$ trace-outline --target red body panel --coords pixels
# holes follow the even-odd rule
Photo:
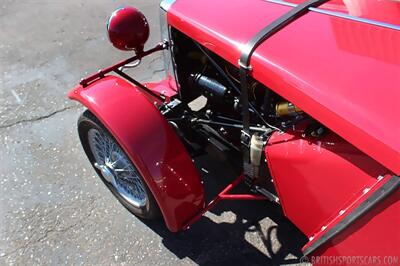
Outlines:
[[[397,25],[400,25],[400,2],[391,0],[332,0],[324,4],[319,8],[323,9],[342,13],[361,18],[376,20],[381,22],[390,23]],[[300,3],[305,2],[305,0],[284,0],[287,2],[299,4]]]
[[[285,133],[274,133],[269,140],[266,149],[266,157],[285,215],[301,230],[309,237],[314,236],[333,219],[338,216],[340,211],[346,209],[363,194],[364,189],[371,189],[378,181],[378,176],[384,176],[388,174],[388,170],[344,140],[336,135],[331,133],[317,140],[302,137],[303,130],[299,128]]]
[[[245,1],[241,0],[221,1],[204,0],[202,1],[181,1],[177,0],[168,11],[168,23],[200,43],[204,46],[221,56],[231,63],[237,66],[241,50],[241,46],[245,44],[264,27],[291,9],[290,7],[268,3],[264,1]],[[207,12],[199,12],[199,10],[204,10]]]
[[[302,137],[303,130],[301,126],[285,133],[274,133],[269,140],[265,150],[268,163],[285,215],[301,230],[311,239],[302,249],[305,250],[318,240],[327,232],[339,224],[349,214],[389,180],[391,176],[386,168],[380,165],[375,161],[335,134],[329,134],[317,140]],[[330,259],[338,260],[332,264],[345,265],[383,264],[387,260],[392,260],[392,264],[399,264],[400,250],[397,245],[400,241],[400,232],[398,228],[400,221],[400,191],[398,190],[386,199],[364,214],[350,226],[315,251],[308,258],[314,265],[324,265],[328,263],[318,260],[330,258],[328,256],[337,256]],[[376,259],[374,263],[364,263],[359,257],[357,261],[338,262],[339,256],[350,256],[346,259],[356,256],[369,256],[368,259]]]
[[[321,122],[358,148],[395,173],[400,174],[400,131],[398,109],[400,101],[400,37],[399,31],[313,12],[309,12],[277,33],[261,45],[256,51],[251,61],[253,69],[252,75],[267,86],[296,105]],[[238,0],[226,1],[202,0],[204,1],[176,1],[168,12],[168,20],[170,24],[237,66],[240,53],[240,47],[245,44],[260,30],[292,7],[255,0],[245,1]],[[207,10],[207,12],[198,12],[198,10]]]
[[[86,87],[78,86],[69,93],[69,97],[82,103],[101,121],[117,140],[124,150],[135,164],[142,175],[155,198],[161,210],[168,228],[175,232],[181,229],[186,222],[204,207],[203,187],[198,174],[185,148],[173,130],[148,98],[143,95],[137,88],[123,79],[112,76],[108,76]],[[151,87],[157,87],[154,83]]]
[[[323,265],[316,261],[317,256],[333,256],[340,258],[339,256],[348,256],[347,259],[351,259],[354,255],[367,257],[362,259],[368,259],[365,263],[361,263],[361,259],[357,262],[346,261],[340,264],[357,265],[400,265],[400,250],[399,246],[400,240],[400,232],[399,228],[400,222],[400,190],[399,190],[379,204],[336,237],[324,245],[312,255],[309,259],[316,262],[315,265]],[[340,263],[331,263],[338,265]]]

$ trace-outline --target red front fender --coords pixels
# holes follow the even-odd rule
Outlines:
[[[204,207],[204,193],[200,178],[189,155],[174,131],[154,105],[140,90],[123,79],[112,76],[108,76],[84,88],[79,85],[68,93],[69,98],[78,101],[87,107],[104,125],[110,131],[139,170],[158,203],[168,228],[174,232],[180,230],[187,221]]]

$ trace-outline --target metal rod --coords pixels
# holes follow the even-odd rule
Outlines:
[[[240,123],[243,121],[234,119],[228,117],[220,116],[221,115],[217,116],[216,117],[223,120],[231,121],[230,122]]]
[[[118,69],[115,69],[114,72],[118,74],[132,83],[138,87],[142,90],[154,97],[162,101],[165,101],[165,98],[157,94],[139,82],[135,80],[135,79]]]
[[[229,192],[244,180],[244,174],[241,174],[218,194],[214,199],[209,202],[209,204],[187,222],[183,229],[187,229],[197,221],[208,211],[213,208],[216,204],[222,200],[268,200],[270,199],[262,195],[246,194],[228,194]]]
[[[228,194],[226,195],[220,195],[220,198],[223,200],[267,200],[267,198],[265,196],[261,195],[243,194]]]
[[[167,42],[163,42],[158,44],[153,48],[132,57],[125,60],[121,61],[118,63],[101,70],[99,70],[99,72],[89,76],[81,80],[79,84],[85,87],[91,82],[99,78],[105,77],[104,76],[104,75],[121,67],[132,62],[140,59],[146,56],[155,52],[163,50],[167,48]]]
[[[221,122],[212,121],[201,119],[195,119],[197,120],[193,120],[193,122],[197,122],[207,124],[222,125],[220,126],[232,127],[240,129],[244,128],[242,124],[232,124]],[[249,128],[253,131],[264,132],[269,132],[272,131],[268,128],[256,127],[252,126]]]
[[[279,204],[280,204],[280,202],[279,197],[278,197],[272,193],[265,189],[258,186],[257,187],[256,185],[255,190],[266,197],[270,200]]]

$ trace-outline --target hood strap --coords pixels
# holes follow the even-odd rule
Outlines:
[[[250,126],[250,118],[248,92],[248,76],[251,70],[250,61],[252,55],[258,46],[274,34],[289,24],[308,12],[310,8],[317,7],[330,0],[310,0],[298,5],[274,21],[259,32],[246,44],[243,50],[239,61],[240,71],[241,96],[243,127],[241,134],[241,140],[243,153],[244,169],[245,175],[250,177],[252,176],[250,164],[250,143],[251,139]]]

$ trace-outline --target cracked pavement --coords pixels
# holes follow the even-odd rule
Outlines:
[[[152,0],[121,1],[97,0],[88,1],[78,0],[63,1],[45,0],[37,1],[23,0],[19,1],[1,0],[0,5],[0,113],[0,265],[196,265],[243,264],[262,265],[297,262],[299,244],[292,226],[263,203],[224,203],[210,213],[188,231],[176,234],[169,233],[161,222],[153,222],[146,225],[123,208],[96,176],[81,148],[76,131],[76,121],[84,108],[66,98],[66,93],[84,76],[128,56],[129,54],[115,50],[109,43],[105,34],[105,23],[111,11],[123,4],[131,4],[143,11],[147,17],[151,28],[150,46],[159,41],[159,26],[158,1]],[[157,54],[143,60],[141,67],[131,71],[140,81],[161,80],[163,65],[161,55]],[[208,168],[212,162],[198,160]],[[217,176],[222,173],[209,173]]]

